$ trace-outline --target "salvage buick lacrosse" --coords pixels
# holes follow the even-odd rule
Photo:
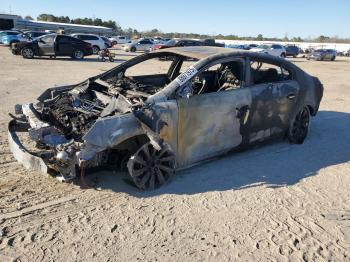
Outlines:
[[[292,143],[302,144],[308,133],[310,117],[317,114],[323,92],[323,86],[317,78],[309,75],[287,60],[261,53],[216,47],[198,47],[170,48],[140,55],[100,75],[92,77],[81,83],[74,85],[50,88],[38,97],[37,102],[15,106],[15,112],[9,124],[9,139],[10,147],[17,160],[30,169],[49,173],[65,181],[75,178],[81,169],[110,165],[116,167],[126,167],[134,183],[141,189],[154,189],[167,182],[177,170],[189,167],[208,159],[233,151],[237,151],[258,143],[278,137],[285,137]],[[150,60],[155,60],[166,68],[161,72],[150,72],[146,75],[137,73],[137,67]]]

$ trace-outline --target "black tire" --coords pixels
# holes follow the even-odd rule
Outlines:
[[[101,61],[104,62],[106,61],[105,57],[102,57]]]
[[[77,49],[73,52],[72,57],[72,58],[76,59],[80,59],[79,60],[84,58],[84,52],[82,50],[78,49]]]
[[[332,61],[334,61],[336,57],[334,55],[331,60]]]
[[[109,60],[110,62],[114,62],[114,58],[112,57],[110,57]]]
[[[286,54],[285,53],[281,53],[281,56],[282,58],[286,58]]]
[[[298,144],[302,144],[307,136],[309,130],[310,120],[310,112],[308,107],[304,106],[302,109],[298,110],[290,124],[290,125],[287,136],[290,143]]]
[[[23,58],[28,59],[32,59],[34,56],[34,50],[30,47],[24,47],[21,51],[21,53],[23,57]]]
[[[130,51],[132,52],[136,52],[136,47],[131,47]]]
[[[97,53],[101,50],[100,49],[98,46],[93,46],[92,48],[93,54],[99,54]]]

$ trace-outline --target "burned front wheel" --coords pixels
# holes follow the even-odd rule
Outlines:
[[[175,157],[173,153],[170,149],[165,147],[160,150],[156,150],[151,143],[147,143],[141,147],[135,154],[131,156],[127,164],[127,167],[130,175],[136,186],[141,189],[154,189],[164,184],[171,178],[174,173]]]
[[[310,112],[307,106],[305,106],[299,111],[297,113],[291,123],[288,132],[288,139],[291,143],[302,144],[307,136],[309,128],[310,120]]]

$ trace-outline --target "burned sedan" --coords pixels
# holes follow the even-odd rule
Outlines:
[[[309,75],[290,62],[280,58],[254,52],[214,47],[182,47],[156,51],[138,56],[100,75],[91,78],[77,85],[50,88],[40,95],[37,102],[15,106],[15,114],[9,124],[9,141],[11,150],[18,161],[28,168],[52,174],[63,180],[71,180],[86,168],[110,165],[116,168],[126,167],[134,183],[141,189],[154,189],[165,183],[177,170],[189,167],[208,159],[277,137],[285,137],[292,143],[303,143],[308,133],[310,117],[316,115],[323,93],[323,87],[318,79]],[[162,70],[153,70],[143,64],[154,60],[161,65]],[[150,72],[145,75],[136,69],[140,66]],[[163,56],[171,57],[170,61],[158,61]]]

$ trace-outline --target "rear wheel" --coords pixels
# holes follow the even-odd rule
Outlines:
[[[174,173],[175,159],[174,155],[170,149],[165,147],[158,151],[148,142],[141,147],[133,156],[131,156],[127,164],[128,171],[136,186],[141,189],[154,189],[164,184],[171,178]]]
[[[282,58],[286,58],[286,54],[285,53],[281,53],[281,56]]]
[[[72,55],[72,58],[77,59],[82,59],[84,58],[84,54],[82,50],[81,50],[78,49],[74,51]]]
[[[26,47],[22,49],[21,53],[23,57],[24,58],[28,59],[32,59],[34,56],[34,50],[32,48]]]
[[[136,47],[131,47],[130,51],[132,52],[136,52]]]
[[[93,54],[97,54],[100,50],[101,49],[97,46],[93,46],[92,48]]]
[[[291,143],[302,144],[307,136],[309,128],[310,120],[310,113],[309,108],[306,106],[297,112],[297,113],[291,123],[288,132],[288,139]]]

